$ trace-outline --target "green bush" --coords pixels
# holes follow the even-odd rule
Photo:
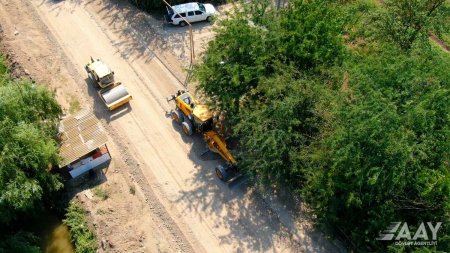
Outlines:
[[[96,186],[93,190],[94,195],[101,199],[102,200],[106,200],[109,196],[109,194],[107,190],[103,189],[99,186],[97,188]]]
[[[34,252],[39,251],[37,239],[29,233],[21,231],[21,221],[31,217],[35,214],[36,210],[42,208],[55,194],[63,186],[58,177],[47,170],[58,163],[59,159],[57,145],[55,140],[56,128],[61,110],[52,93],[46,87],[35,84],[28,80],[12,80],[8,77],[5,59],[0,54],[0,215],[0,252]]]
[[[11,235],[4,235],[0,236],[0,253],[24,253],[22,252],[31,253],[37,253],[41,252],[40,248],[36,245],[39,245],[39,238],[30,233],[22,231],[17,232]]]
[[[76,253],[95,253],[98,247],[97,240],[95,235],[90,229],[86,220],[86,212],[79,203],[75,202],[71,202],[67,210],[66,217],[62,222],[69,227],[70,235],[71,239],[75,246]]]
[[[7,68],[6,61],[4,57],[5,56],[0,55],[0,80],[2,76],[7,73]]]
[[[314,0],[291,0],[285,10],[275,11],[254,0],[245,11],[237,11],[232,18],[221,23],[214,40],[210,42],[203,62],[194,68],[200,90],[208,95],[212,105],[226,112],[234,135],[240,140],[236,153],[240,170],[264,187],[282,187],[297,194],[310,205],[320,225],[341,238],[356,252],[419,252],[442,251],[450,248],[449,230],[450,212],[449,158],[450,154],[450,71],[450,56],[439,48],[431,47],[422,38],[441,15],[447,21],[441,0],[433,0],[437,9],[423,13],[434,6],[422,1],[390,1],[387,7],[366,0],[352,1],[338,5],[334,1]],[[422,248],[395,247],[375,240],[390,223],[397,221],[407,222],[413,226],[424,222],[443,222],[436,247]],[[420,6],[411,10],[407,6]]]

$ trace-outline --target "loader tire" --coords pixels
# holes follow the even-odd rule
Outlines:
[[[178,124],[181,124],[183,122],[184,118],[182,114],[179,110],[174,110],[173,112],[172,110],[171,116],[174,121]]]
[[[191,122],[189,121],[184,121],[182,124],[182,129],[185,134],[189,136],[192,136],[193,132],[193,127]]]
[[[216,166],[215,171],[217,176],[221,181],[226,182],[229,180],[229,175],[225,167],[221,165],[217,165],[219,166]]]

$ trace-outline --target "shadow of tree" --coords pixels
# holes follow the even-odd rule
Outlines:
[[[182,212],[191,213],[206,214],[217,219],[214,225],[215,228],[224,228],[229,232],[218,236],[222,245],[233,245],[235,252],[255,251],[260,252],[269,251],[318,252],[338,252],[343,251],[331,243],[309,224],[306,214],[301,211],[295,203],[285,204],[278,208],[272,203],[281,203],[279,199],[270,192],[265,194],[260,190],[245,183],[230,188],[228,184],[221,181],[216,177],[214,169],[217,164],[225,162],[217,154],[209,153],[205,156],[201,156],[207,147],[202,138],[198,134],[191,137],[185,135],[177,123],[172,122],[173,129],[178,132],[184,142],[191,145],[188,155],[190,159],[196,163],[196,172],[186,183],[191,186],[191,190],[179,192],[176,202],[183,202],[188,209]],[[281,245],[287,247],[282,250]],[[292,201],[291,195],[288,201]]]
[[[217,218],[215,226],[225,228],[230,232],[219,236],[221,244],[234,245],[236,252],[258,251],[257,252],[285,250],[296,252],[338,252],[333,245],[325,243],[317,243],[321,238],[320,234],[312,228],[302,227],[302,231],[298,231],[297,222],[292,216],[284,215],[284,222],[281,221],[279,213],[275,211],[258,190],[245,184],[230,189],[227,184],[220,181],[216,176],[213,169],[215,164],[199,162],[197,166],[197,171],[188,183],[194,186],[194,190],[180,192],[178,201],[187,204],[189,212],[205,212],[209,215]],[[200,137],[196,137],[189,156],[192,160],[196,161],[201,153],[198,142],[204,144]],[[289,247],[285,249],[275,248],[282,245]],[[300,212],[295,215],[301,216]]]
[[[96,1],[66,0],[72,7],[68,11],[72,12],[76,7],[81,5],[87,9],[95,9],[96,16],[110,28],[115,34],[119,34],[119,39],[112,40],[113,45],[117,48],[122,58],[132,61],[139,59],[149,62],[155,57],[183,84],[185,76],[184,71],[170,61],[168,57],[174,60],[182,63],[183,68],[187,69],[190,64],[190,54],[189,31],[188,27],[179,27],[164,23],[163,13],[149,14],[137,9],[127,1],[121,0],[106,0]],[[194,47],[198,56],[201,53],[209,40],[213,35],[213,27],[207,22],[197,22],[192,25],[194,37]],[[68,8],[66,3],[63,7],[60,1],[50,0],[43,0],[42,4],[47,1],[53,4],[52,10],[58,15],[62,8]]]

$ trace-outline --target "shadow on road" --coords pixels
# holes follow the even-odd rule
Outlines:
[[[188,208],[180,212],[196,213],[202,220],[206,216],[215,218],[215,223],[212,229],[221,227],[220,231],[228,231],[217,235],[223,245],[231,245],[235,252],[261,251],[328,252],[338,252],[337,248],[328,242],[305,221],[305,215],[295,206],[282,205],[278,210],[274,208],[275,199],[270,199],[264,196],[257,190],[244,184],[231,189],[217,178],[214,171],[216,164],[225,162],[215,154],[201,155],[207,148],[201,136],[197,135],[190,137],[184,135],[179,125],[172,123],[173,129],[178,132],[182,140],[191,147],[187,156],[194,162],[196,170],[192,176],[185,182],[191,190],[180,192],[174,201],[183,203]],[[117,34],[118,39],[111,40],[121,57],[131,62],[137,59],[143,59],[146,63],[159,56],[152,48],[161,51],[169,50],[176,53],[180,61],[186,61],[186,45],[189,41],[187,27],[175,27],[163,25],[162,16],[151,16],[143,13],[124,0],[83,1],[79,0],[65,0],[77,5],[82,5],[87,9],[96,11],[97,18],[108,25],[108,29]],[[88,94],[94,98],[94,112],[97,117],[104,120],[108,123],[125,115],[132,110],[130,105],[121,107],[118,111],[110,112],[99,97],[96,90],[86,78]],[[199,33],[212,28],[207,22],[193,24],[194,33]],[[60,6],[58,1],[50,0],[54,5],[53,10],[58,13]],[[278,248],[282,245],[288,248]],[[172,69],[166,66],[169,71]],[[164,59],[159,60],[164,63]]]
[[[317,242],[325,239],[316,231],[310,226],[302,226],[300,232],[297,227],[299,220],[293,220],[296,215],[283,215],[278,212],[266,201],[279,201],[272,198],[262,196],[260,192],[244,183],[230,189],[229,184],[220,181],[215,174],[214,168],[219,163],[225,163],[220,156],[210,152],[202,156],[207,147],[200,135],[186,136],[179,125],[172,121],[172,126],[184,142],[192,145],[188,155],[191,160],[195,162],[197,170],[187,183],[195,189],[180,192],[176,202],[186,203],[189,213],[205,213],[216,218],[215,227],[226,227],[229,233],[218,236],[222,244],[235,246],[237,252],[245,252],[250,251],[261,252],[275,250],[287,250],[297,252],[338,252],[335,247],[330,244]],[[283,209],[300,211],[296,208],[295,202],[288,206],[284,204]],[[285,245],[288,249],[275,248],[277,245]]]
[[[87,90],[89,95],[94,99],[94,112],[95,116],[99,119],[104,119],[108,124],[112,121],[120,118],[128,113],[132,111],[131,102],[132,104],[133,100],[126,104],[121,106],[118,108],[112,111],[108,110],[108,109],[103,101],[99,96],[98,91],[98,89],[94,87],[93,86],[90,79],[88,78],[84,78],[85,82],[87,86]]]

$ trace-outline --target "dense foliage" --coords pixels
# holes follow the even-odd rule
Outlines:
[[[229,112],[229,116],[233,119],[239,111],[243,100],[248,99],[252,102],[265,94],[258,93],[257,87],[266,77],[276,75],[282,70],[291,66],[299,70],[312,70],[319,71],[319,67],[332,65],[342,59],[342,45],[339,34],[341,30],[342,21],[334,8],[323,8],[328,5],[327,1],[317,1],[313,3],[297,1],[291,1],[291,8],[276,13],[269,11],[261,11],[257,8],[253,8],[249,11],[263,16],[251,22],[247,22],[249,17],[245,9],[237,10],[234,18],[223,22],[214,41],[210,42],[202,65],[196,67],[196,75],[200,83],[200,89],[215,99],[211,100],[220,108]],[[250,100],[249,96],[255,98]]]
[[[70,233],[71,239],[75,246],[76,253],[93,253],[97,252],[98,247],[96,237],[94,233],[90,229],[86,221],[86,215],[85,211],[79,203],[75,202],[71,202],[67,210],[66,218],[63,222],[70,228]]]
[[[41,251],[37,245],[39,245],[39,239],[31,233],[22,231],[16,233],[11,235],[4,235],[0,241],[0,253],[21,253],[25,252],[30,253],[40,253]]]
[[[443,25],[438,23],[439,17],[448,20],[448,5],[441,1],[386,1],[385,5],[371,1],[352,1],[292,0],[285,10],[276,11],[263,1],[258,1],[221,23],[214,41],[210,42],[202,64],[196,66],[195,73],[201,91],[208,95],[212,106],[226,112],[234,134],[241,142],[236,152],[241,170],[261,185],[283,187],[300,195],[312,208],[319,222],[347,242],[349,246],[358,251],[424,252],[449,249],[450,193],[450,70],[450,56],[428,40],[427,35],[430,31],[438,34]],[[397,221],[407,222],[413,227],[424,221],[445,223],[439,232],[437,246],[426,248],[397,246],[374,240],[390,223]]]
[[[378,16],[381,35],[385,36],[404,50],[410,50],[416,40],[428,41],[428,32],[433,31],[439,34],[450,29],[450,25],[444,20],[448,20],[448,16],[450,11],[449,7],[443,4],[447,1],[445,0],[389,0],[385,2],[385,11]]]
[[[42,199],[47,194],[58,189],[62,186],[57,177],[49,173],[48,168],[58,163],[57,144],[52,137],[55,133],[54,128],[60,109],[50,92],[43,87],[34,85],[27,81],[9,81],[0,86],[0,148],[1,152],[0,161],[0,183],[1,195],[0,210],[2,214],[0,218],[0,224],[9,224],[22,212],[30,212]]]
[[[389,222],[401,220],[413,225],[423,221],[448,222],[450,185],[448,164],[450,139],[449,104],[450,87],[446,82],[450,77],[449,72],[442,72],[450,62],[448,57],[439,57],[431,54],[402,55],[396,49],[391,52],[386,46],[378,55],[360,57],[348,71],[352,95],[336,110],[336,120],[333,124],[333,132],[318,142],[318,146],[307,151],[311,157],[308,181],[302,191],[324,221],[331,222],[336,228],[348,235],[358,248],[369,248],[372,252],[380,247],[372,240],[378,231],[382,231]],[[445,241],[440,241],[441,247],[445,249]],[[441,235],[446,235],[443,229]]]
[[[43,206],[43,202],[51,193],[60,189],[62,185],[57,176],[49,173],[49,168],[58,163],[57,144],[53,137],[56,131],[56,123],[61,110],[54,98],[52,93],[45,88],[24,80],[10,80],[7,75],[5,65],[2,61],[0,68],[1,73],[0,80],[0,218],[0,252],[37,252],[39,248],[35,247],[36,238],[27,233],[19,231],[19,221],[29,218],[36,210]]]

